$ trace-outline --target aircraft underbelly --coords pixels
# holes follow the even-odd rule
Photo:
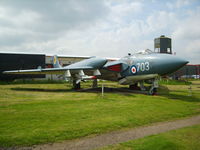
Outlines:
[[[106,70],[102,69],[99,71],[101,72],[101,76],[96,77],[99,79],[100,79],[112,81],[118,81],[119,75],[119,73]]]
[[[137,75],[124,77],[123,79],[119,80],[119,84],[126,85],[134,84],[135,83],[142,80],[146,80],[154,78],[158,76],[158,74],[149,74],[145,75]]]

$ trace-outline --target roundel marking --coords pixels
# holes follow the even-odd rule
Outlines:
[[[134,74],[138,73],[137,72],[136,66],[132,66],[131,68],[131,72]]]

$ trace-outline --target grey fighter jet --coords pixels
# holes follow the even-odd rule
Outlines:
[[[49,68],[43,69],[39,66],[38,69],[20,70],[4,71],[4,73],[9,74],[63,74],[64,78],[69,79],[73,82],[74,88],[79,88],[81,80],[92,79],[100,79],[113,81],[117,81],[119,84],[128,85],[132,87],[139,82],[141,90],[144,90],[145,88],[143,84],[144,82],[152,84],[149,90],[149,94],[154,94],[158,88],[157,77],[169,74],[177,70],[189,62],[179,57],[168,54],[155,53],[149,50],[145,50],[144,52],[140,52],[135,54],[126,56],[120,59],[109,61],[105,58],[94,57],[80,61],[70,65],[63,67],[60,65],[58,60],[56,56],[53,57],[53,64],[54,68]]]

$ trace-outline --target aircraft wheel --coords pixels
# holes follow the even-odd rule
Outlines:
[[[76,80],[73,80],[73,88],[76,90],[82,89],[81,88],[80,81],[77,85]]]
[[[157,92],[157,88],[151,88],[149,91],[149,95],[155,95]]]
[[[136,84],[129,85],[129,89],[134,90],[139,90],[141,88],[138,87],[138,83],[134,83]]]

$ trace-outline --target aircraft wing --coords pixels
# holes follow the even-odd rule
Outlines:
[[[87,66],[89,67],[70,68],[66,67],[60,68],[53,68],[39,69],[41,68],[37,69],[33,69],[23,70],[17,70],[5,71],[2,73],[9,74],[63,74],[65,71],[70,70],[74,71],[79,70],[87,70],[96,69],[91,67]]]
[[[92,58],[84,60],[81,61],[70,65],[65,67],[51,68],[47,68],[43,69],[41,68],[35,69],[21,70],[17,70],[5,71],[2,73],[9,74],[64,74],[66,71],[68,74],[69,75],[75,73],[84,74],[83,71],[84,69],[84,71],[91,70],[89,71],[93,70],[96,71],[94,70],[100,69],[104,66],[107,61],[107,59],[102,58],[98,58],[94,57],[96,58]]]

